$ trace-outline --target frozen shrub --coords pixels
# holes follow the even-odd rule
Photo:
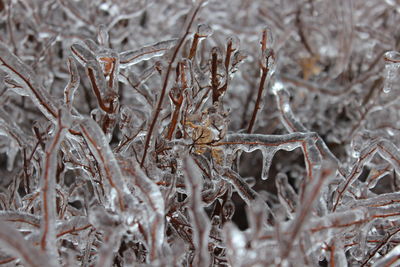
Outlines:
[[[181,1],[42,0],[32,1],[0,0],[0,265],[47,266],[396,266],[400,264],[400,189],[399,112],[400,32],[398,26],[400,7],[395,1],[361,0],[329,0]]]

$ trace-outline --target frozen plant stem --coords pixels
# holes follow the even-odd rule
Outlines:
[[[0,264],[31,266],[266,266],[319,266],[322,260],[332,266],[398,266],[400,261],[400,152],[399,91],[400,55],[396,33],[398,28],[396,6],[390,1],[365,0],[311,1],[251,0],[212,1],[203,8],[205,1],[68,1],[62,0],[8,1],[0,0],[0,17],[4,17],[0,39]],[[278,37],[274,43],[273,31]]]
[[[178,72],[179,70],[178,79],[180,75],[182,87],[177,90],[179,90],[177,98],[176,98],[172,95],[170,90],[170,98],[173,103],[175,106],[173,114],[171,120],[170,126],[168,130],[167,137],[165,137],[169,140],[171,140],[173,136],[174,131],[177,125],[181,107],[183,103],[184,95],[184,89],[188,88],[187,87],[187,84],[185,72],[184,67],[185,69],[185,64],[181,61],[178,65]]]
[[[166,71],[165,74],[163,85],[161,90],[161,94],[158,101],[156,110],[155,110],[146,138],[145,143],[144,150],[140,166],[143,168],[150,143],[152,136],[153,131],[160,113],[162,109],[163,104],[168,85],[169,76],[172,69],[172,66],[177,56],[179,51],[183,44],[188,34],[196,16],[200,9],[203,4],[203,0],[199,0],[197,4],[188,15],[188,21],[186,22],[186,26],[185,31],[179,40],[174,50]]]
[[[106,138],[104,134],[96,122],[89,118],[82,120],[80,124],[80,128],[85,139],[92,153],[100,166],[100,171],[102,171],[112,189],[115,190],[118,205],[117,206],[120,211],[124,211],[125,207],[123,195],[125,188],[126,190],[121,170],[109,146]],[[110,191],[110,195],[112,195]],[[109,196],[110,198],[113,196]]]
[[[51,143],[47,148],[45,152],[45,156],[44,171],[42,181],[42,203],[43,219],[41,227],[42,229],[42,233],[40,242],[40,246],[43,251],[46,251],[53,263],[57,262],[58,255],[56,243],[56,229],[55,231],[57,217],[56,204],[56,183],[57,161],[57,154],[58,154],[60,145],[69,127],[70,121],[66,112],[60,110],[58,116],[57,131],[56,129],[55,135]]]
[[[274,58],[273,54],[269,54],[265,55],[265,52],[267,48],[267,36],[268,32],[266,32],[270,29],[264,29],[262,34],[261,49],[261,55],[262,57],[266,56],[269,58],[263,58],[261,59],[262,63],[260,64],[261,68],[261,76],[258,91],[257,97],[252,115],[247,131],[247,133],[252,133],[253,129],[256,119],[259,108],[260,110],[260,105],[262,100],[263,92],[265,86],[265,82],[269,71],[268,65],[269,67],[268,61],[271,60],[270,57]],[[264,60],[266,60],[266,64],[263,63]]]

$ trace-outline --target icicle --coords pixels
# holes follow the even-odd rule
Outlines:
[[[329,257],[330,261],[329,260],[330,266],[335,266],[346,267],[348,266],[348,262],[346,256],[346,252],[342,241],[338,238],[336,239],[334,239],[334,241],[332,245],[333,251],[330,251],[330,253],[333,253],[333,257],[331,256]]]
[[[267,180],[269,171],[272,161],[273,158],[277,150],[275,148],[271,148],[265,149],[266,148],[262,149],[261,150],[263,157],[262,167],[261,178],[263,180]]]
[[[223,146],[221,145],[231,146],[235,147],[248,153],[255,151],[254,150],[266,148],[274,148],[277,150],[281,150],[291,151],[301,146],[302,142],[309,138],[313,139],[317,139],[319,137],[314,133],[301,133],[298,132],[289,134],[281,135],[273,135],[251,134],[247,134],[235,133],[227,134],[225,138],[219,142],[214,145],[217,146]]]

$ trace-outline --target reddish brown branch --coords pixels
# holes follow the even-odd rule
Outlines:
[[[200,1],[198,5],[194,8],[193,12],[189,18],[186,29],[175,48],[170,61],[169,62],[165,75],[160,97],[158,101],[156,109],[151,123],[146,137],[145,143],[144,150],[140,166],[142,169],[146,158],[152,135],[155,126],[159,115],[162,110],[162,107],[167,89],[169,77],[170,73],[172,69],[172,66],[177,56],[179,51],[183,44],[185,39],[189,32],[194,20],[202,5],[204,1]]]
[[[195,32],[193,39],[189,54],[188,59],[193,59],[196,54],[197,48],[199,41],[199,35],[196,33]]]
[[[211,83],[212,95],[212,99],[213,103],[218,102],[219,96],[220,98],[220,93],[218,89],[219,84],[217,75],[218,65],[218,55],[217,50],[215,47],[212,52],[211,67]]]
[[[170,126],[168,130],[167,137],[166,135],[167,140],[171,140],[177,124],[178,124],[178,120],[182,104],[183,104],[184,95],[183,92],[187,86],[188,86],[184,69],[184,63],[183,62],[179,63],[178,68],[180,71],[179,75],[181,79],[181,88],[178,88],[179,91],[176,99],[170,92],[170,97],[175,106],[175,107],[171,120]]]
[[[266,79],[269,71],[268,66],[268,62],[270,59],[269,57],[272,56],[273,58],[273,54],[269,55],[268,54],[268,58],[264,59],[264,58],[261,59],[262,61],[266,60],[266,64],[261,63],[261,75],[260,82],[258,90],[257,98],[255,104],[251,120],[250,121],[247,131],[247,133],[251,133],[253,129],[256,119],[258,111],[260,108],[261,101],[265,84]],[[267,55],[264,54],[266,50],[267,42],[267,29],[263,30],[261,46],[262,53],[262,57],[267,56]]]

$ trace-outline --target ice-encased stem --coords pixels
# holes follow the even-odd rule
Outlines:
[[[49,266],[48,259],[36,248],[21,235],[18,231],[11,227],[4,221],[0,220],[0,242],[3,251],[3,249],[11,254],[16,256],[21,259],[25,266],[38,267]]]
[[[35,76],[33,70],[23,63],[20,59],[10,52],[6,45],[0,42],[0,68],[10,75],[10,77],[22,86],[30,97],[34,103],[39,109],[49,120],[56,121],[58,108],[56,103],[50,95],[39,83],[34,77]]]
[[[92,118],[86,118],[81,120],[79,124],[83,135],[88,145],[91,152],[99,164],[100,170],[104,176],[107,180],[111,188],[115,190],[117,194],[118,208],[119,210],[124,211],[125,207],[123,195],[125,190],[127,190],[126,186],[124,182],[122,173],[117,161],[108,143],[107,139],[102,130],[99,126]]]
[[[80,83],[80,78],[77,67],[75,63],[71,57],[69,57],[67,63],[70,75],[70,79],[67,85],[64,90],[64,101],[66,105],[68,110],[71,110],[72,108],[73,103],[74,95]]]
[[[155,44],[149,45],[141,48],[137,50],[132,50],[123,52],[120,54],[121,60],[121,68],[126,68],[133,65],[137,64],[142,61],[148,60],[155,57],[159,57],[165,54],[167,51],[175,46],[178,40],[176,39],[172,39],[170,40],[162,41]]]
[[[69,114],[64,110],[60,110],[57,117],[58,117],[57,129],[51,143],[46,149],[44,163],[44,170],[41,181],[42,185],[41,191],[42,197],[42,209],[41,236],[40,245],[42,250],[47,252],[51,260],[55,262],[57,261],[58,253],[56,243],[56,222],[57,218],[56,201],[56,185],[57,163],[57,156],[61,142],[62,142],[71,124]]]
[[[135,189],[138,189],[141,198],[150,208],[149,215],[150,231],[149,236],[150,244],[150,259],[153,261],[158,257],[164,243],[165,235],[164,231],[165,231],[164,219],[165,213],[165,206],[163,196],[160,190],[156,184],[143,172],[138,164],[134,161],[132,161],[131,165],[123,165],[122,167],[125,172],[132,176],[133,182]]]
[[[202,182],[201,171],[197,166],[194,161],[190,156],[186,156],[184,160],[184,165],[183,165],[187,186],[187,190],[189,201],[189,212],[191,220],[193,227],[193,243],[196,248],[195,255],[193,262],[193,266],[209,266],[210,258],[208,250],[208,236],[211,229],[211,224],[209,219],[204,210],[204,205],[202,202],[201,195],[203,180]]]

